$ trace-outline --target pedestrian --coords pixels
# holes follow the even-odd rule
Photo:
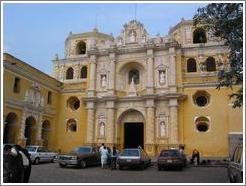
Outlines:
[[[103,142],[99,149],[100,154],[101,152],[101,151],[104,147],[105,146]]]
[[[111,154],[111,170],[116,170],[116,163],[118,155],[118,152],[115,146],[114,146],[112,151]]]
[[[110,147],[107,147],[108,153],[107,164],[110,168],[111,162],[111,151]]]
[[[106,164],[107,164],[108,155],[108,151],[106,147],[107,146],[104,146],[100,153],[101,153],[101,163],[102,169],[104,169]]]
[[[192,153],[191,163],[193,164],[196,158],[197,164],[198,166],[200,163],[200,154],[198,150],[196,149],[194,149]]]

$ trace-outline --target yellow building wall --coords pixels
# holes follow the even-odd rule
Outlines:
[[[185,152],[189,155],[191,155],[193,149],[198,149],[203,157],[209,156],[220,157],[224,157],[228,156],[228,133],[232,130],[238,130],[242,131],[243,119],[242,110],[238,109],[232,109],[228,95],[232,92],[227,88],[223,88],[219,90],[214,87],[208,88],[207,86],[202,88],[185,88],[183,93],[187,95],[187,99],[185,99],[179,110],[179,125],[180,133],[179,135],[183,141],[185,145]],[[203,107],[199,107],[194,104],[192,97],[196,92],[198,90],[206,90],[210,95],[210,102],[207,106]],[[208,132],[200,132],[196,130],[195,121],[195,116],[205,116],[210,118],[210,123]],[[236,122],[231,117],[237,118]]]
[[[57,151],[66,152],[67,152],[71,151],[74,147],[79,146],[83,146],[86,141],[87,119],[87,115],[86,106],[83,101],[83,97],[85,97],[85,93],[65,93],[60,96],[60,100],[58,108],[59,108],[59,112],[57,117],[56,130],[56,145],[55,147]],[[67,102],[70,97],[77,97],[80,101],[80,107],[76,110],[72,110],[67,103]],[[75,132],[71,132],[67,131],[67,121],[70,119],[75,119],[77,123],[77,131]]]

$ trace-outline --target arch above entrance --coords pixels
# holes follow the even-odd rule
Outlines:
[[[120,113],[118,118],[117,121],[118,124],[124,123],[129,122],[127,123],[134,122],[143,122],[144,124],[145,120],[144,115],[142,112],[135,109],[130,109],[126,110]]]

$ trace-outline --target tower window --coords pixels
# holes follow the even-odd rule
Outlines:
[[[47,103],[50,104],[52,103],[52,92],[50,91],[48,91]]]
[[[203,107],[209,104],[210,100],[210,94],[209,94],[205,91],[197,91],[193,96],[193,100],[196,105],[200,107]]]
[[[76,132],[77,130],[77,125],[75,120],[73,119],[69,119],[67,122],[67,131],[70,132]]]
[[[81,55],[82,54],[86,54],[86,43],[84,41],[80,41],[77,45],[77,47],[76,52],[77,50],[76,54]]]
[[[202,132],[207,132],[209,129],[209,119],[206,117],[200,116],[202,117],[198,117],[195,122],[196,127],[197,131]]]
[[[19,77],[15,77],[13,91],[15,93],[19,93],[20,91],[20,78]]]
[[[187,60],[187,72],[196,72],[197,70],[196,64],[196,60],[192,58],[191,58]]]
[[[206,33],[202,28],[197,28],[193,33],[193,43],[206,43],[207,42]]]
[[[83,66],[81,70],[81,78],[87,78],[87,67],[85,66]]]
[[[71,67],[67,69],[66,74],[66,79],[73,79],[73,77],[74,71],[72,67]]]
[[[216,71],[216,66],[215,59],[212,57],[208,57],[206,61],[206,65],[207,69],[208,72],[215,71]]]
[[[71,109],[75,111],[76,110],[80,107],[80,100],[76,97],[70,97],[67,102],[67,104]]]
[[[139,76],[139,71],[136,69],[134,69],[130,71],[129,74],[129,85],[133,79],[134,83],[135,84],[139,84],[140,77]]]

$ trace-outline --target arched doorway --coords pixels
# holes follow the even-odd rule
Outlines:
[[[145,123],[143,114],[140,112],[134,109],[129,109],[121,114],[118,120],[119,125],[120,129],[120,139],[121,147],[126,148],[137,148],[138,146],[142,146],[140,147],[144,148],[144,123]]]
[[[16,133],[15,128],[17,121],[17,115],[14,113],[9,113],[6,118],[4,125],[4,134],[3,143],[15,143],[15,139],[16,135],[15,135]]]
[[[36,133],[35,129],[36,121],[34,117],[30,116],[31,117],[26,118],[25,124],[25,128],[24,135],[26,139],[26,145],[30,145],[35,143],[35,139]]]
[[[49,139],[48,141],[49,137],[50,127],[50,122],[47,120],[45,120],[42,125],[42,131],[41,136],[43,140],[43,146],[48,147],[48,143]]]

